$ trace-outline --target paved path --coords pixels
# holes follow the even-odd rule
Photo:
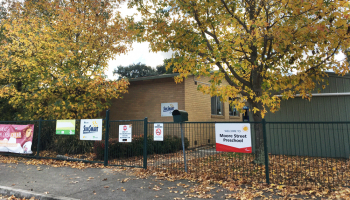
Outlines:
[[[26,191],[30,191],[41,194],[46,194],[58,197],[68,197],[78,199],[129,199],[176,199],[174,198],[185,199],[185,194],[180,194],[183,190],[189,189],[178,185],[186,184],[186,187],[195,185],[195,183],[191,183],[185,180],[171,182],[164,180],[156,180],[155,176],[147,179],[139,179],[126,171],[115,171],[117,168],[107,169],[90,168],[82,170],[65,167],[56,168],[45,165],[36,166],[32,165],[26,165],[22,163],[16,164],[8,164],[0,163],[0,187],[3,186]],[[215,199],[224,199],[224,191],[216,191],[222,187],[214,187],[211,193],[215,194]]]
[[[197,183],[190,182],[187,180],[179,180],[171,182],[166,180],[160,180],[155,177],[150,177],[147,179],[139,179],[131,174],[131,169],[123,170],[116,168],[90,168],[81,170],[68,167],[60,167],[56,168],[45,165],[26,165],[22,163],[16,164],[8,164],[0,163],[0,194],[9,193],[14,194],[18,197],[24,197],[29,198],[33,196],[39,199],[46,200],[74,200],[79,199],[88,200],[92,199],[107,200],[115,199],[122,200],[137,200],[141,199],[152,200],[165,200],[200,199],[198,198],[188,198],[184,191],[197,186]],[[221,188],[221,186],[210,184],[210,192],[206,193],[212,195],[214,199],[225,199],[225,194],[232,194],[232,192]],[[263,193],[270,199],[279,199],[281,196],[271,193]],[[303,199],[309,196],[296,195],[291,197]]]

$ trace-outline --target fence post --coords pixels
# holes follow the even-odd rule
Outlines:
[[[180,125],[181,131],[182,145],[183,150],[184,162],[185,171],[186,173],[188,172],[187,168],[186,157],[185,146],[184,139],[183,124],[181,121]]]
[[[108,166],[108,149],[109,133],[109,108],[106,112],[106,117],[105,119],[106,123],[105,121],[106,126],[105,139],[105,145],[104,160],[104,166]]]
[[[37,152],[36,157],[39,157],[40,147],[40,142],[41,132],[41,128],[42,118],[40,118],[39,121],[39,129],[38,134],[38,138],[37,142],[38,140],[37,148]]]
[[[268,184],[270,184],[269,175],[269,163],[268,152],[267,145],[266,128],[266,123],[265,119],[262,119],[263,131],[264,148],[265,160],[265,166],[266,182]]]
[[[147,139],[148,123],[148,119],[149,118],[145,117],[144,122],[144,145],[143,152],[144,160],[143,158],[144,162],[143,165],[144,169],[147,169]]]

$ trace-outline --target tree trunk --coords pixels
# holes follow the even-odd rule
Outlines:
[[[263,124],[261,123],[254,123],[255,139],[255,158],[253,162],[256,164],[264,164],[265,160],[264,144],[263,129]],[[261,109],[262,111],[262,105],[255,103],[254,103],[249,104],[253,107],[255,107],[259,108],[260,111],[258,111],[255,113],[253,113],[253,118],[254,122],[262,122]]]
[[[264,156],[264,147],[263,128],[263,124],[261,123],[254,123],[255,137],[255,158],[253,162],[256,164],[264,164],[265,159]],[[261,122],[262,120],[260,113],[256,112],[253,116],[254,122]]]

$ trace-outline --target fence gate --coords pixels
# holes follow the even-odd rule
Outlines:
[[[124,120],[108,121],[109,125],[109,129],[107,138],[109,142],[106,145],[108,150],[107,155],[108,153],[108,165],[114,166],[137,167],[143,168],[147,168],[147,117],[143,120]]]

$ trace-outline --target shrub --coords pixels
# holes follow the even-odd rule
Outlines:
[[[162,142],[157,141],[153,141],[153,136],[150,136],[150,138],[154,147],[154,153],[160,154],[173,153],[179,150],[182,150],[182,142],[181,137],[176,136],[166,135],[163,140]],[[185,149],[187,149],[189,145],[189,142],[187,138],[185,136]]]
[[[108,155],[109,159],[120,158],[125,158],[137,156],[143,156],[144,141],[143,137],[134,137],[131,143],[120,143],[118,139],[119,138],[109,139],[108,146]],[[154,141],[151,134],[147,139],[147,155],[154,154],[160,154],[173,153],[182,150],[181,138],[176,136],[165,136],[163,141]],[[100,141],[95,141],[93,149],[97,159],[101,160],[105,158],[104,157],[105,141],[104,140]],[[187,149],[189,145],[189,140],[185,137],[185,148]]]
[[[42,123],[40,135],[40,143],[39,145],[40,151],[45,150],[51,150],[49,149],[56,145],[54,145],[55,136],[56,128],[55,122],[51,121],[42,121]],[[32,150],[35,151],[37,150],[39,129],[39,122],[35,122],[34,124],[35,124],[33,137],[32,144]]]
[[[66,135],[58,136],[55,141],[53,149],[59,154],[79,154],[90,153],[92,149],[93,145],[93,142],[91,141],[81,140],[79,139],[79,135],[75,134],[77,135]]]

